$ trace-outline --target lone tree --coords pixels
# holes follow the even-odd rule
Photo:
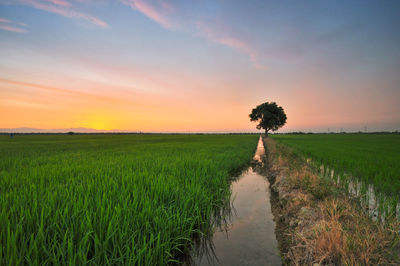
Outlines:
[[[266,102],[261,104],[254,108],[249,116],[251,121],[259,121],[259,124],[255,127],[258,129],[264,128],[266,136],[270,130],[275,131],[284,125],[286,122],[287,117],[282,107],[278,106],[275,102]]]

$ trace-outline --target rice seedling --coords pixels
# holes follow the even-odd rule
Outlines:
[[[211,229],[212,216],[230,196],[229,183],[230,173],[248,163],[257,145],[258,135],[30,135],[16,136],[12,139],[3,135],[0,139],[0,265],[51,264],[71,265],[92,264],[164,265],[178,261],[190,248],[193,237],[205,234]]]
[[[311,163],[314,168],[321,173],[321,176],[335,179],[336,183],[340,183],[349,193],[360,197],[363,204],[368,210],[370,215],[376,217],[392,217],[396,215],[396,207],[400,199],[400,134],[310,134],[302,135],[275,135],[272,137],[280,143],[291,147],[296,155]]]
[[[271,172],[275,177],[271,188],[276,194],[278,199],[273,207],[281,218],[277,220],[277,230],[285,265],[399,265],[398,247],[399,239],[399,221],[391,218],[384,223],[371,220],[360,207],[359,202],[348,195],[346,191],[341,187],[342,183],[338,184],[326,173],[330,172],[326,166],[320,168],[306,162],[310,162],[309,158],[303,156],[288,145],[280,144],[271,138],[265,140],[267,146]],[[316,169],[326,169],[321,173],[316,171]],[[361,190],[361,185],[355,189]],[[369,186],[364,183],[364,188]]]

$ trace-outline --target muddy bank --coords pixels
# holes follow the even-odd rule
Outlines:
[[[393,220],[384,225],[370,220],[366,214],[355,201],[350,199],[344,192],[331,181],[320,177],[309,169],[303,159],[295,157],[290,149],[278,144],[270,138],[265,138],[264,143],[267,151],[265,171],[271,184],[271,204],[276,224],[276,233],[279,247],[284,264],[291,265],[399,265],[399,223]]]

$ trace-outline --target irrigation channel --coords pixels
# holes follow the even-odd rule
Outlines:
[[[231,187],[232,195],[230,201],[230,211],[224,219],[225,223],[216,227],[213,236],[207,242],[201,251],[197,250],[192,256],[192,264],[197,265],[281,265],[277,242],[275,234],[275,224],[271,210],[269,182],[266,177],[256,171],[258,167],[263,164],[263,158],[265,151],[261,136],[253,160],[254,164],[244,171],[232,182]]]
[[[373,221],[379,221],[382,223],[386,223],[386,218],[394,216],[400,221],[400,202],[398,196],[386,196],[385,194],[378,192],[372,184],[369,184],[354,177],[349,174],[343,173],[339,174],[327,166],[318,163],[314,164],[310,157],[306,162],[313,167],[319,170],[321,178],[329,178],[334,181],[336,185],[343,187],[350,197],[358,198],[361,206]]]

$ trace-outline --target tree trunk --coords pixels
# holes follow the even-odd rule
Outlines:
[[[266,129],[265,132],[265,137],[268,137],[268,129]]]

